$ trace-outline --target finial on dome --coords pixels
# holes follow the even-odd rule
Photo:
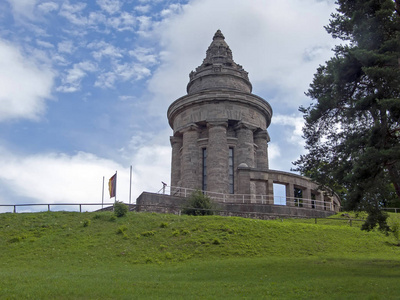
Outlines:
[[[213,38],[213,40],[220,39],[225,39],[225,38],[221,31],[218,29]]]

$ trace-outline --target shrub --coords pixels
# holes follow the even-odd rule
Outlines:
[[[218,238],[214,238],[212,242],[212,244],[216,245],[220,245],[221,243],[221,242]]]
[[[127,232],[127,228],[128,229],[126,225],[124,225],[120,226],[117,230],[117,234],[123,234],[126,230]]]
[[[12,238],[9,240],[7,241],[10,243],[16,243],[22,241],[22,237],[18,236],[13,238]]]
[[[162,222],[160,226],[162,228],[167,228],[168,227],[168,223],[164,222]]]
[[[363,230],[370,231],[374,229],[377,225],[379,225],[378,229],[383,232],[387,234],[388,234],[390,228],[389,227],[387,223],[388,214],[387,213],[375,208],[369,208],[368,211],[368,216],[365,222],[362,226],[361,229]]]
[[[182,213],[189,215],[193,215],[197,216],[204,215],[213,215],[213,204],[211,199],[200,191],[196,190],[198,191],[193,192],[190,197],[189,197],[187,206],[182,209]]]
[[[151,257],[147,257],[146,256],[145,261],[146,264],[153,263],[153,259]]]
[[[99,214],[95,214],[93,217],[94,220],[99,219],[101,219],[101,215]]]
[[[390,230],[396,240],[398,246],[400,246],[400,219],[398,218],[392,217],[389,221]]]
[[[89,219],[85,219],[83,222],[83,227],[88,227],[89,226],[91,221]]]
[[[154,236],[156,232],[154,231],[144,231],[146,232],[142,232],[141,235],[146,237],[153,236]]]
[[[118,201],[117,200],[114,204],[114,212],[115,216],[120,217],[122,217],[126,215],[128,211],[128,206],[122,202]]]

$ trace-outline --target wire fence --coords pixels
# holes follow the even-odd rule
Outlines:
[[[113,206],[114,202],[112,203],[58,203],[46,204],[42,203],[28,204],[0,204],[0,208],[5,208],[5,211],[0,212],[11,212],[15,213],[20,212],[30,212],[51,211],[60,211],[64,210],[69,211],[77,211],[82,212],[82,208],[89,205],[92,209],[92,211],[104,208],[104,206]],[[18,211],[17,209],[22,207],[34,207],[34,209]]]

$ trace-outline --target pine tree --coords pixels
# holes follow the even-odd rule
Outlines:
[[[300,111],[304,113],[305,123],[303,130],[308,153],[295,162],[295,169],[339,193],[345,199],[348,209],[367,209],[374,217],[368,229],[373,228],[378,222],[382,228],[386,227],[375,214],[380,214],[380,208],[395,198],[400,200],[400,0],[337,0],[338,8],[326,29],[334,38],[342,39],[343,43],[335,47],[333,57],[318,69],[306,95],[315,101],[308,107],[300,107]]]

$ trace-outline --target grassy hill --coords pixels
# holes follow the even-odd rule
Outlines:
[[[66,212],[48,212],[28,214],[0,214],[0,299],[19,299],[23,298],[42,299],[104,299],[185,298],[219,299],[223,298],[310,299],[397,299],[400,294],[398,283],[400,276],[400,247],[395,246],[395,239],[378,232],[363,232],[356,226],[350,227],[348,221],[318,220],[318,224],[314,224],[314,220],[280,220],[268,221],[218,216],[198,217],[140,213],[131,213],[121,218],[115,218],[111,212],[76,213]]]

